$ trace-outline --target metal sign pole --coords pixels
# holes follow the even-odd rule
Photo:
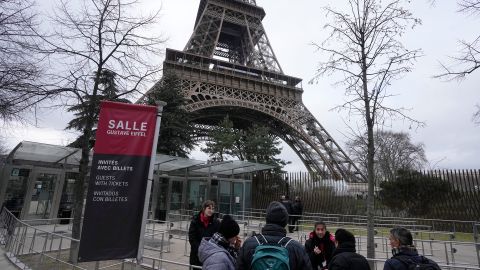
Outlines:
[[[168,103],[161,101],[157,101],[157,115],[154,140],[152,145],[151,158],[149,168],[147,184],[147,188],[145,196],[143,212],[141,229],[140,233],[138,250],[137,255],[137,263],[136,268],[139,270],[143,261],[143,255],[144,237],[148,215],[148,211],[149,201],[153,179],[154,166],[156,155],[156,151],[157,147],[162,115],[163,107]]]

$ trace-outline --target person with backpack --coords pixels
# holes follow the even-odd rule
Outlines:
[[[188,239],[191,247],[190,252],[190,259],[189,261],[190,265],[202,266],[198,256],[198,249],[200,244],[203,237],[211,237],[214,233],[218,231],[220,223],[214,214],[215,204],[212,200],[206,200],[202,205],[202,210],[197,214],[193,216],[189,228],[188,235]]]
[[[305,249],[310,259],[313,269],[317,270],[318,268],[325,269],[329,263],[332,257],[333,253],[335,249],[335,238],[327,229],[326,224],[322,221],[317,221],[314,226],[314,231],[309,234],[309,239],[305,243]]]
[[[336,248],[333,254],[333,256],[328,265],[328,270],[370,270],[369,264],[365,257],[357,253],[355,247],[355,239],[354,235],[350,232],[341,228],[336,230],[335,235],[335,244]]]
[[[240,249],[237,261],[237,269],[242,270],[261,270],[265,269],[286,270],[294,270],[298,269],[305,270],[312,270],[311,264],[307,254],[300,243],[286,236],[287,233],[285,228],[288,222],[288,214],[287,209],[279,202],[275,201],[270,203],[266,211],[266,224],[262,229],[262,233],[248,238]]]
[[[238,254],[238,249],[241,244],[241,240],[238,236],[240,228],[237,222],[229,215],[224,215],[219,227],[219,231],[210,238],[203,238],[199,247],[198,255],[200,260],[202,263],[202,269],[215,270],[236,270],[236,261]]]
[[[385,262],[383,270],[407,270],[411,269],[422,270],[441,270],[437,263],[423,256],[419,255],[413,243],[413,239],[412,235],[410,231],[402,227],[397,227],[390,230],[390,234],[389,239],[392,250],[392,257]]]

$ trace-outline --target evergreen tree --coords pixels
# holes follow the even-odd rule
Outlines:
[[[228,115],[217,125],[213,127],[213,129],[208,132],[209,139],[206,143],[206,147],[201,149],[210,156],[213,161],[221,161],[228,160],[228,156],[238,156],[239,151],[234,148],[241,148],[240,142],[242,134],[233,128],[233,124]],[[245,159],[239,157],[240,161]]]
[[[79,103],[68,108],[68,112],[74,112],[75,118],[70,121],[65,129],[70,129],[82,131],[86,125],[88,114],[88,110],[91,103],[93,103],[94,112],[93,116],[94,120],[94,124],[98,124],[98,118],[100,110],[100,101],[111,101],[127,103],[132,103],[128,100],[123,98],[119,95],[120,91],[117,86],[115,79],[116,74],[109,70],[103,69],[98,79],[99,90],[99,94],[93,96],[87,93],[83,98],[84,102],[83,103]],[[73,142],[67,146],[80,148],[85,134],[82,134]],[[94,147],[95,129],[94,129],[89,140],[89,148]]]
[[[445,196],[450,192],[451,188],[450,183],[439,178],[423,174],[417,171],[403,170],[399,170],[396,179],[392,181],[385,181],[380,183],[381,192],[379,192],[379,196],[382,203],[391,209],[391,210],[400,214],[403,212],[411,216],[419,217],[425,215],[445,199]]]
[[[191,120],[191,114],[185,110],[184,106],[188,103],[181,92],[178,78],[173,75],[165,75],[160,83],[157,84],[147,97],[146,103],[154,106],[156,101],[163,101],[167,103],[163,110],[161,122],[160,132],[157,149],[158,153],[182,157],[187,157],[188,153],[195,147],[196,143],[194,139],[195,131],[195,127]]]
[[[278,137],[271,133],[269,128],[265,126],[255,124],[247,130],[246,134],[242,138],[243,148],[244,152],[242,156],[246,156],[245,160],[251,161],[274,166],[278,168],[283,168],[288,162],[275,157],[280,154],[282,149],[280,146],[280,141]]]
[[[210,139],[206,144],[206,148],[201,149],[205,152],[215,161],[223,161],[231,157],[246,161],[260,163],[275,166],[277,172],[281,172],[281,168],[288,164],[286,161],[276,158],[277,155],[281,153],[280,142],[277,136],[271,133],[269,128],[255,124],[245,130],[234,129],[234,125],[227,115],[218,126],[216,126],[207,134]]]

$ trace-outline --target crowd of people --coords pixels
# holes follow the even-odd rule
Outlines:
[[[239,236],[240,228],[237,222],[229,215],[224,215],[220,221],[215,212],[215,203],[209,200],[203,203],[202,210],[193,217],[190,225],[188,234],[191,247],[190,260],[191,265],[202,266],[202,269],[217,270],[251,269],[255,270],[268,269],[334,270],[371,270],[370,266],[366,258],[356,252],[355,244],[356,244],[355,236],[347,230],[339,228],[332,235],[327,229],[327,225],[321,221],[316,222],[304,245],[287,236],[287,231],[292,232],[299,227],[299,218],[304,210],[299,197],[295,197],[295,202],[291,203],[286,196],[282,196],[280,201],[271,202],[266,210],[265,225],[259,233],[247,238],[243,244]],[[423,269],[440,270],[439,266],[433,261],[418,254],[413,243],[413,238],[410,231],[401,227],[391,229],[389,239],[393,256],[384,263],[384,270],[396,270]]]

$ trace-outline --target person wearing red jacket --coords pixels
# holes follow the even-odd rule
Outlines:
[[[328,231],[325,223],[321,221],[316,222],[314,227],[314,231],[310,233],[309,238],[305,243],[305,249],[309,256],[313,269],[317,270],[319,269],[326,269],[329,263],[333,256],[333,253],[335,249],[335,237]]]

